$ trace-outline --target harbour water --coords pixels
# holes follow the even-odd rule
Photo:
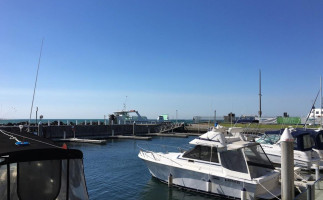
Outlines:
[[[84,168],[89,195],[91,200],[104,200],[108,199],[115,200],[163,200],[167,199],[172,200],[205,200],[218,199],[213,196],[209,196],[207,195],[175,188],[168,188],[167,184],[160,182],[154,178],[152,178],[144,162],[138,158],[139,148],[136,146],[144,141],[128,140],[109,140],[106,145],[82,144],[68,144],[69,148],[73,148],[82,150],[84,155]],[[184,138],[158,137],[153,137],[152,141],[147,141],[150,145],[161,144],[172,146],[180,146],[188,144],[194,137]]]

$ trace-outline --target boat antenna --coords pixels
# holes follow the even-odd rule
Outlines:
[[[41,48],[39,58],[37,70],[35,82],[33,94],[32,102],[31,106],[30,115],[28,127],[28,133],[30,130],[31,118],[33,106],[35,94],[36,87],[37,85],[38,75],[40,63],[42,52],[43,44],[43,40],[45,39],[42,39]]]
[[[320,90],[319,90],[315,99],[315,100],[312,105],[309,113],[306,119],[304,126],[306,129],[306,125],[310,115],[313,108],[320,93]]]
[[[320,78],[320,89],[321,93],[320,102],[320,112],[318,112],[322,115],[320,115],[321,123],[321,127],[320,127],[322,130],[323,126],[322,119],[323,121],[322,117],[323,117],[322,109],[323,107],[322,104],[322,75]]]
[[[261,90],[261,71],[259,68],[259,112],[258,113],[261,120],[262,113],[261,104],[261,95],[262,97]]]

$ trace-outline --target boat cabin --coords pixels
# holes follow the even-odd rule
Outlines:
[[[86,186],[83,167],[83,155],[81,151],[72,149],[64,149],[58,146],[49,140],[36,136],[30,133],[14,133],[0,130],[0,199],[13,200],[70,200],[89,199]]]
[[[145,116],[141,116],[138,111],[134,110],[130,110],[128,111],[122,111],[114,112],[114,114],[110,115],[109,116],[109,120],[112,120],[114,124],[130,124],[136,122],[148,122],[148,118]]]
[[[216,143],[214,139],[207,140],[201,137],[190,142],[190,144],[195,144],[194,148],[186,152],[182,156],[182,158],[186,158],[190,162],[200,162],[206,164],[218,164],[218,166],[222,166],[225,174],[229,176],[241,177],[252,180],[251,179],[260,177],[269,173],[267,172],[274,169],[272,164],[263,150],[260,144],[256,143],[241,141],[233,142],[225,145],[218,141]]]
[[[323,130],[306,129],[296,129],[296,131],[302,132],[306,132],[310,134],[311,138],[312,148],[320,150],[323,150]]]
[[[303,130],[293,129],[291,132],[292,137],[293,135],[294,141],[294,150],[305,151],[311,151],[314,144],[314,142],[309,131],[302,129]],[[255,141],[262,144],[274,144],[278,143],[282,134],[284,130],[285,129],[280,129],[282,130],[273,131],[269,131],[265,132],[263,136],[260,138]]]

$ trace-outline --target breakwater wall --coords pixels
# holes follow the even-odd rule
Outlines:
[[[156,124],[146,124],[130,125],[132,124],[126,125],[73,125],[47,126],[44,125],[40,130],[42,130],[44,137],[49,138],[65,138],[63,137],[69,138],[74,137],[74,131],[75,133],[75,137],[81,137],[79,138],[90,136],[101,136],[124,135],[132,135],[133,133],[136,135],[144,135],[150,133],[155,133],[159,132],[160,125]],[[0,129],[12,132],[19,132],[20,130],[18,126],[1,126]],[[30,132],[37,132],[39,127],[32,126],[30,128]],[[26,125],[23,129],[24,130],[28,129]]]

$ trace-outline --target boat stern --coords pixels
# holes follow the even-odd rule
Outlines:
[[[281,174],[276,171],[275,171],[270,175],[265,177],[261,177],[254,180],[254,181],[258,182],[257,183],[255,194],[255,196],[258,200],[258,198],[265,199],[272,199],[281,195],[281,185],[279,179]]]

